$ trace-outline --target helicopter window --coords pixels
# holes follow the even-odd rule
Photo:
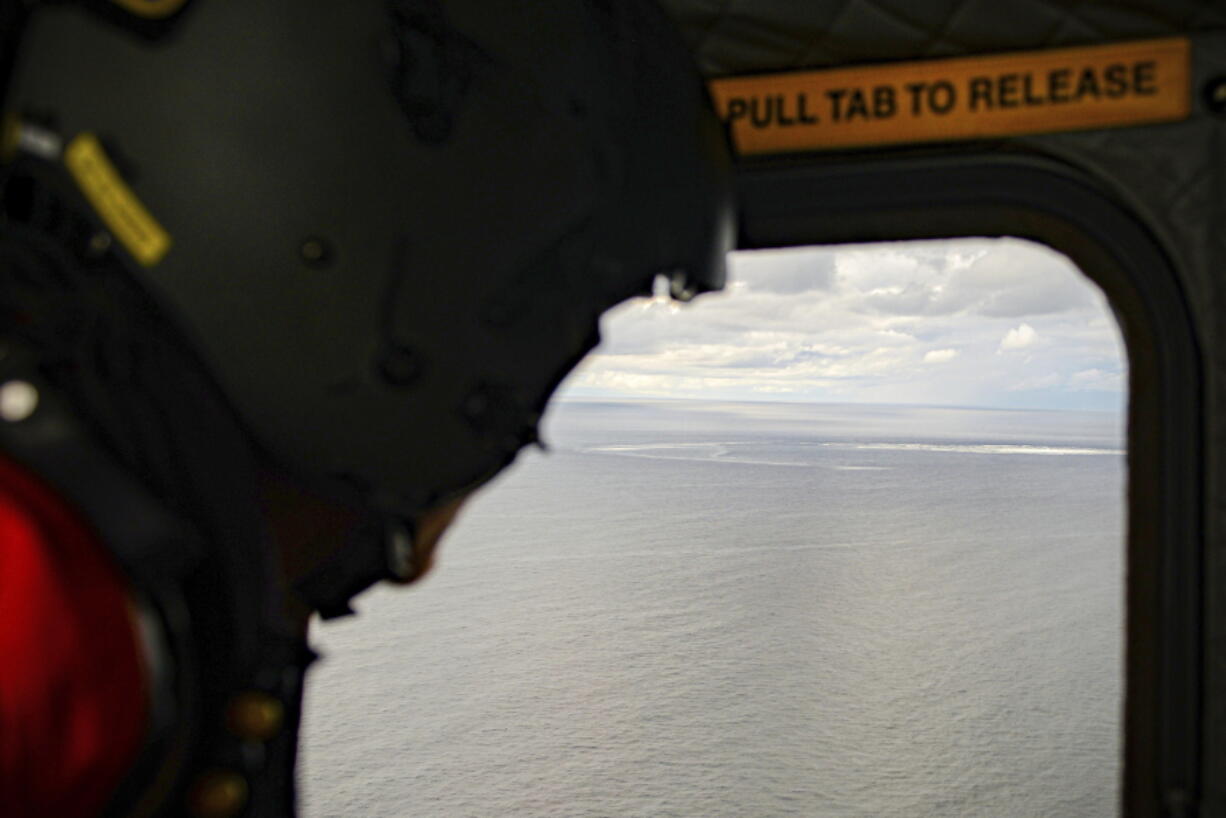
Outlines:
[[[737,253],[728,290],[680,307],[661,294],[624,305],[606,317],[603,345],[569,379],[546,420],[547,453],[529,452],[477,499],[445,542],[435,574],[413,590],[375,590],[358,601],[359,618],[313,628],[323,658],[309,680],[301,769],[304,815],[678,815],[1113,815],[1119,812],[1122,741],[1126,362],[1116,325],[1100,291],[1056,251],[1020,240],[962,239]]]

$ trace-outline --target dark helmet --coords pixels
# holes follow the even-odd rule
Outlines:
[[[720,287],[732,232],[727,149],[697,73],[665,15],[648,0],[536,0],[530,3],[481,0],[99,0],[40,4],[28,22],[7,105],[23,117],[9,142],[47,152],[46,131],[63,139],[62,159],[139,283],[185,335],[258,445],[301,477],[341,491],[357,486],[370,506],[395,514],[412,514],[492,475],[534,437],[547,398],[568,370],[597,342],[599,313],[668,274],[677,298]]]
[[[300,682],[312,655],[284,613],[284,582],[292,578],[294,597],[325,616],[345,614],[351,596],[379,579],[413,577],[412,518],[493,474],[530,440],[551,390],[596,340],[599,313],[668,275],[677,298],[720,287],[732,228],[727,148],[688,52],[650,0],[0,0],[0,81],[5,119],[0,144],[0,380],[39,397],[36,412],[0,417],[0,448],[37,472],[81,510],[132,581],[136,602],[152,624],[152,720],[147,748],[114,803],[144,815],[154,803],[171,812],[221,780],[250,787],[248,815],[282,814],[290,808]],[[270,464],[354,513],[342,546],[321,565],[282,566],[259,497]],[[282,729],[258,740],[231,725],[234,707],[255,693],[283,709]]]

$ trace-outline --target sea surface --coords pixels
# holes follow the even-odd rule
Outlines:
[[[531,452],[473,503],[447,540],[432,577],[409,589],[377,589],[358,600],[359,616],[313,628],[313,643],[324,655],[309,677],[300,777],[306,818],[333,816],[907,816],[1110,816],[1116,814],[1121,752],[1124,445],[1121,418],[1113,414],[831,405],[662,402],[560,403],[547,418],[548,453]]]

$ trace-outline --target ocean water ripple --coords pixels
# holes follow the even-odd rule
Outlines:
[[[687,416],[675,407],[577,405],[549,418],[555,454],[526,458],[467,514],[446,545],[436,572],[420,589],[374,591],[359,600],[360,616],[316,629],[313,638],[324,656],[309,681],[302,766],[304,816],[885,816],[1111,816],[1116,812],[1120,754],[1123,464],[1118,427],[1111,418],[1042,413],[1028,429],[1026,413],[959,416],[991,434],[967,435],[935,410],[873,412],[866,430],[862,413],[823,406],[811,412],[830,423],[801,423],[807,410],[719,405]]]

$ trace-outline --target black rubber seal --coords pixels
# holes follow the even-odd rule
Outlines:
[[[1203,682],[1204,436],[1203,363],[1193,317],[1178,269],[1150,226],[1094,178],[1058,162],[1028,155],[988,154],[955,157],[922,155],[903,157],[840,158],[820,164],[781,163],[744,166],[739,173],[742,248],[980,236],[1012,236],[1040,241],[1068,255],[1107,294],[1129,350],[1129,494],[1125,748],[1122,805],[1125,816],[1196,815],[1201,786]]]

